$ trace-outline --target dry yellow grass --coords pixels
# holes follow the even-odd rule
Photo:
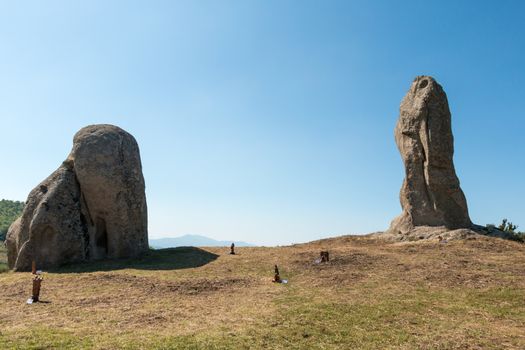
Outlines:
[[[370,237],[353,237],[347,236],[307,244],[273,248],[237,248],[239,255],[231,256],[228,248],[183,248],[154,251],[140,260],[97,263],[46,273],[41,298],[45,303],[25,305],[30,293],[30,275],[26,273],[0,273],[0,348],[145,349],[228,349],[232,348],[319,349],[525,349],[525,245],[499,239],[481,237],[475,240],[453,241],[443,245],[435,241],[389,244]],[[274,263],[280,265],[281,277],[290,280],[288,285],[271,283]],[[321,249],[330,251],[331,262],[325,264],[313,264]]]

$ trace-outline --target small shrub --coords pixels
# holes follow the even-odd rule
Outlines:
[[[3,273],[8,271],[9,270],[7,265],[2,263],[0,263],[0,273]]]
[[[521,242],[525,242],[525,232],[521,232],[517,231],[518,225],[514,225],[514,224],[506,219],[503,219],[501,225],[497,226],[493,224],[487,224],[486,227],[488,234],[492,233],[496,230],[498,230],[507,233],[508,235],[506,238],[516,241]]]
[[[508,221],[507,219],[503,219],[501,224],[498,227],[498,229],[505,232],[514,233],[520,233],[515,231],[518,227],[518,226],[513,224],[513,223]]]

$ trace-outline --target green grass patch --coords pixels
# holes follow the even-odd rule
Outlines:
[[[475,341],[477,346],[488,349],[498,348],[491,339],[498,336],[492,328],[492,319],[509,319],[520,322],[525,320],[524,291],[505,288],[463,292],[455,290],[431,291],[416,287],[394,296],[386,295],[373,299],[365,297],[345,302],[313,302],[312,296],[300,291],[292,291],[286,296],[278,300],[280,314],[261,335],[261,330],[252,330],[255,339],[268,341],[257,345],[262,348],[278,341],[282,348],[313,349],[333,348],[338,349],[354,348],[358,349],[423,348],[447,349],[464,347]],[[477,315],[488,315],[481,319]]]
[[[79,338],[70,332],[57,329],[49,329],[45,327],[37,327],[25,331],[7,335],[0,332],[0,348],[3,349],[55,349],[81,349],[92,348],[94,344],[88,337]]]

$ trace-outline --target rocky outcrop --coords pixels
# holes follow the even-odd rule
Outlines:
[[[148,249],[147,228],[147,211],[144,182],[138,146],[133,136],[118,127],[110,125],[92,125],[81,129],[74,137],[73,148],[69,156],[57,170],[30,192],[22,215],[10,228],[7,235],[6,243],[8,250],[8,265],[18,271],[29,270],[34,259],[39,268],[52,268],[64,264],[106,258],[135,257]]]
[[[401,102],[399,119],[395,129],[395,139],[405,166],[405,177],[400,194],[400,200],[403,211],[401,215],[392,221],[389,233],[406,234],[416,229],[420,230],[424,227],[440,227],[442,231],[469,228],[473,227],[468,212],[466,200],[455,172],[453,161],[454,148],[451,127],[451,116],[446,95],[442,88],[431,76],[419,76],[414,81],[409,91]]]

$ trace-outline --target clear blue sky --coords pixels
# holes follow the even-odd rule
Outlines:
[[[261,244],[285,244],[344,234],[383,231],[401,210],[398,195],[404,173],[393,135],[399,104],[415,75],[431,74],[444,86],[450,101],[456,150],[455,163],[474,223],[498,223],[504,216],[525,228],[524,141],[525,117],[525,1],[205,1],[4,1],[0,2],[0,100],[2,168],[0,172],[0,198],[25,200],[30,190],[60,165],[70,150],[74,133],[87,124],[106,123],[116,124],[133,134],[139,143],[147,189],[150,237],[202,234],[219,239],[243,240]]]

